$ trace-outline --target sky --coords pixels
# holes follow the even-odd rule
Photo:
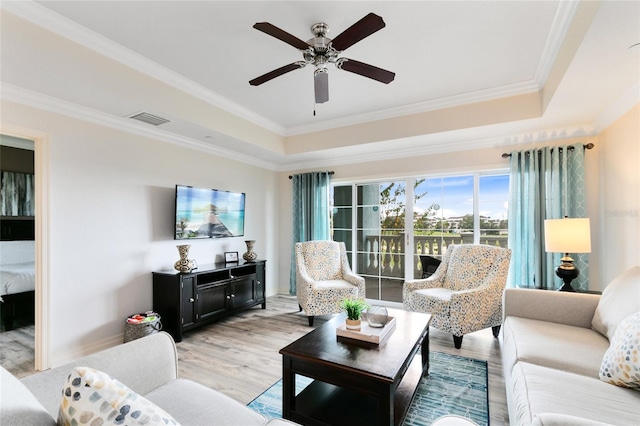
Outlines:
[[[427,179],[416,188],[415,193],[420,194],[427,192],[425,196],[419,200],[416,208],[419,212],[425,210],[432,205],[438,209],[439,214],[446,218],[460,216],[473,213],[473,176],[454,176],[456,177],[433,178]],[[479,207],[480,215],[489,217],[493,219],[507,219],[507,205],[509,190],[509,175],[504,175],[480,176]]]

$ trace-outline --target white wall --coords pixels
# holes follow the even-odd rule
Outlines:
[[[601,236],[600,242],[603,247],[601,281],[607,283],[624,271],[635,265],[640,265],[640,103],[633,107],[600,134],[599,141],[603,151],[600,161],[603,172],[601,178],[601,190],[599,199],[601,206],[601,220],[598,231]]]
[[[276,217],[279,201],[276,173],[179,146],[153,140],[9,102],[2,101],[2,123],[48,133],[50,152],[50,236],[51,270],[50,295],[51,363],[56,365],[69,359],[121,342],[125,317],[134,313],[152,309],[152,271],[171,268],[179,256],[173,236],[174,190],[177,183],[246,193],[246,214],[245,237],[192,241],[190,255],[201,265],[219,260],[225,251],[238,251],[240,255],[246,251],[245,239],[255,239],[258,256],[267,260],[267,295],[278,292],[276,268],[278,224]]]

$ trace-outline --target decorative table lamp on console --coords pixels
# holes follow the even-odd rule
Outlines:
[[[590,220],[587,218],[570,218],[566,217],[562,219],[549,219],[544,221],[545,235],[545,252],[560,252],[566,254],[561,259],[561,264],[555,269],[556,275],[562,279],[564,283],[559,291],[576,291],[571,285],[571,281],[579,276],[579,269],[573,264],[573,260],[568,253],[591,253]]]

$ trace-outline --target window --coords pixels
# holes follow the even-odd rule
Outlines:
[[[405,279],[422,278],[424,267],[419,256],[441,259],[448,244],[464,244],[479,243],[507,247],[507,209],[509,185],[509,175],[504,173],[473,173],[461,175],[438,177],[421,177],[375,182],[343,184],[335,182],[332,186],[332,239],[345,243],[352,269],[365,278],[368,299],[394,302],[402,302],[402,285]]]

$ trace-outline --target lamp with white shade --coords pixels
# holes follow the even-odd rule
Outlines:
[[[545,235],[545,252],[560,252],[565,254],[561,259],[561,264],[555,269],[556,275],[562,279],[564,283],[559,291],[576,291],[571,285],[571,281],[579,276],[579,269],[573,264],[573,260],[568,253],[591,253],[590,222],[589,218],[570,218],[566,217],[562,219],[548,219],[544,221]]]

